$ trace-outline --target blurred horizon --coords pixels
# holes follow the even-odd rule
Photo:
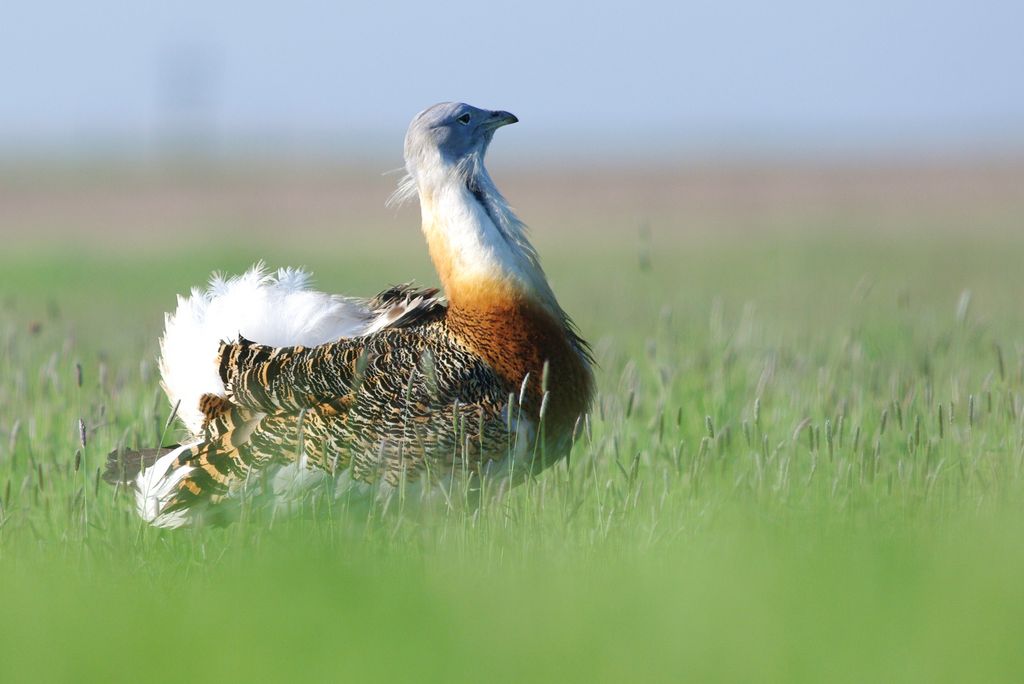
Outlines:
[[[237,2],[122,3],[13,0],[0,6],[0,231],[8,248],[32,245],[148,249],[221,242],[274,243],[286,234],[318,245],[343,233],[346,248],[365,238],[409,239],[418,221],[415,207],[385,208],[398,177],[408,119],[432,102],[453,98],[515,112],[521,121],[496,135],[487,165],[544,248],[574,244],[581,233],[612,246],[648,233],[658,240],[785,235],[795,227],[877,235],[920,230],[1003,235],[1019,230],[1024,182],[1024,47],[1017,34],[1024,21],[1024,4],[989,0],[978,6],[905,0],[824,6],[805,0],[783,0],[768,7],[742,3],[687,6],[644,0],[627,9],[581,12],[532,0],[505,6],[342,5],[308,0],[275,10]]]
[[[719,160],[1024,157],[1024,46],[1017,35],[1024,22],[1024,4],[993,0],[969,7],[957,2],[881,1],[825,6],[802,0],[786,0],[768,7],[737,3],[695,7],[645,1],[622,10],[582,12],[529,0],[510,6],[339,5],[304,1],[277,11],[236,2],[125,3],[100,0],[87,4],[12,1],[0,8],[0,79],[6,86],[0,105],[0,157],[8,163],[68,159],[148,160],[175,157],[214,160],[281,157],[398,166],[406,123],[416,111],[438,100],[455,99],[516,112],[523,123],[501,135],[502,156],[512,163],[666,162]]]

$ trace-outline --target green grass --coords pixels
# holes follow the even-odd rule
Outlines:
[[[211,268],[239,269],[261,254],[314,267],[324,288],[367,294],[389,282],[432,276],[417,243],[397,254],[298,251],[270,247],[136,256],[37,249],[0,258],[0,680],[203,680],[752,681],[1019,681],[1024,674],[1024,476],[1024,309],[1019,307],[1024,241],[1011,235],[858,237],[854,230],[815,235],[814,228],[788,236],[688,240],[656,232],[648,269],[631,239],[575,251],[541,248],[557,291],[598,351],[600,396],[588,431],[567,462],[474,513],[464,510],[321,511],[311,519],[249,519],[233,526],[168,532],[146,528],[96,475],[105,453],[119,443],[152,444],[160,438],[168,412],[154,371],[155,339],[175,293],[202,281]],[[80,445],[79,418],[87,428],[87,444]]]

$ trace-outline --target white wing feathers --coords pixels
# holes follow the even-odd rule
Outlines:
[[[282,269],[270,274],[261,261],[243,275],[229,278],[214,274],[207,290],[193,289],[189,297],[178,297],[176,311],[165,316],[165,330],[160,342],[160,367],[163,385],[172,406],[178,405],[178,416],[195,435],[202,429],[203,416],[198,407],[202,394],[224,395],[225,391],[216,366],[216,353],[221,340],[233,341],[240,335],[261,344],[276,346],[313,346],[340,339],[367,335],[399,322],[404,316],[420,307],[436,304],[437,299],[422,293],[384,303],[321,293],[310,289],[311,275],[298,269]]]

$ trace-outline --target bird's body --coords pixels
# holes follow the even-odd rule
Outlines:
[[[207,292],[194,291],[168,319],[161,345],[161,371],[165,390],[193,438],[177,448],[113,456],[107,470],[113,480],[132,480],[141,516],[157,526],[178,526],[190,520],[196,504],[221,499],[263,467],[290,463],[302,473],[324,473],[361,487],[386,491],[406,483],[445,484],[458,472],[513,482],[563,456],[578,418],[588,409],[593,382],[588,348],[556,301],[522,226],[497,191],[483,166],[483,155],[495,128],[516,119],[504,112],[492,112],[449,102],[423,111],[413,122],[406,140],[407,192],[416,191],[421,203],[423,232],[445,293],[403,286],[389,289],[369,301],[311,292],[306,274],[286,269],[269,275],[260,266],[235,279],[216,278]]]

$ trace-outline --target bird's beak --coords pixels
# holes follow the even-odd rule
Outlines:
[[[517,123],[519,120],[516,116],[506,111],[493,111],[488,118],[482,125],[490,131],[509,124]]]

